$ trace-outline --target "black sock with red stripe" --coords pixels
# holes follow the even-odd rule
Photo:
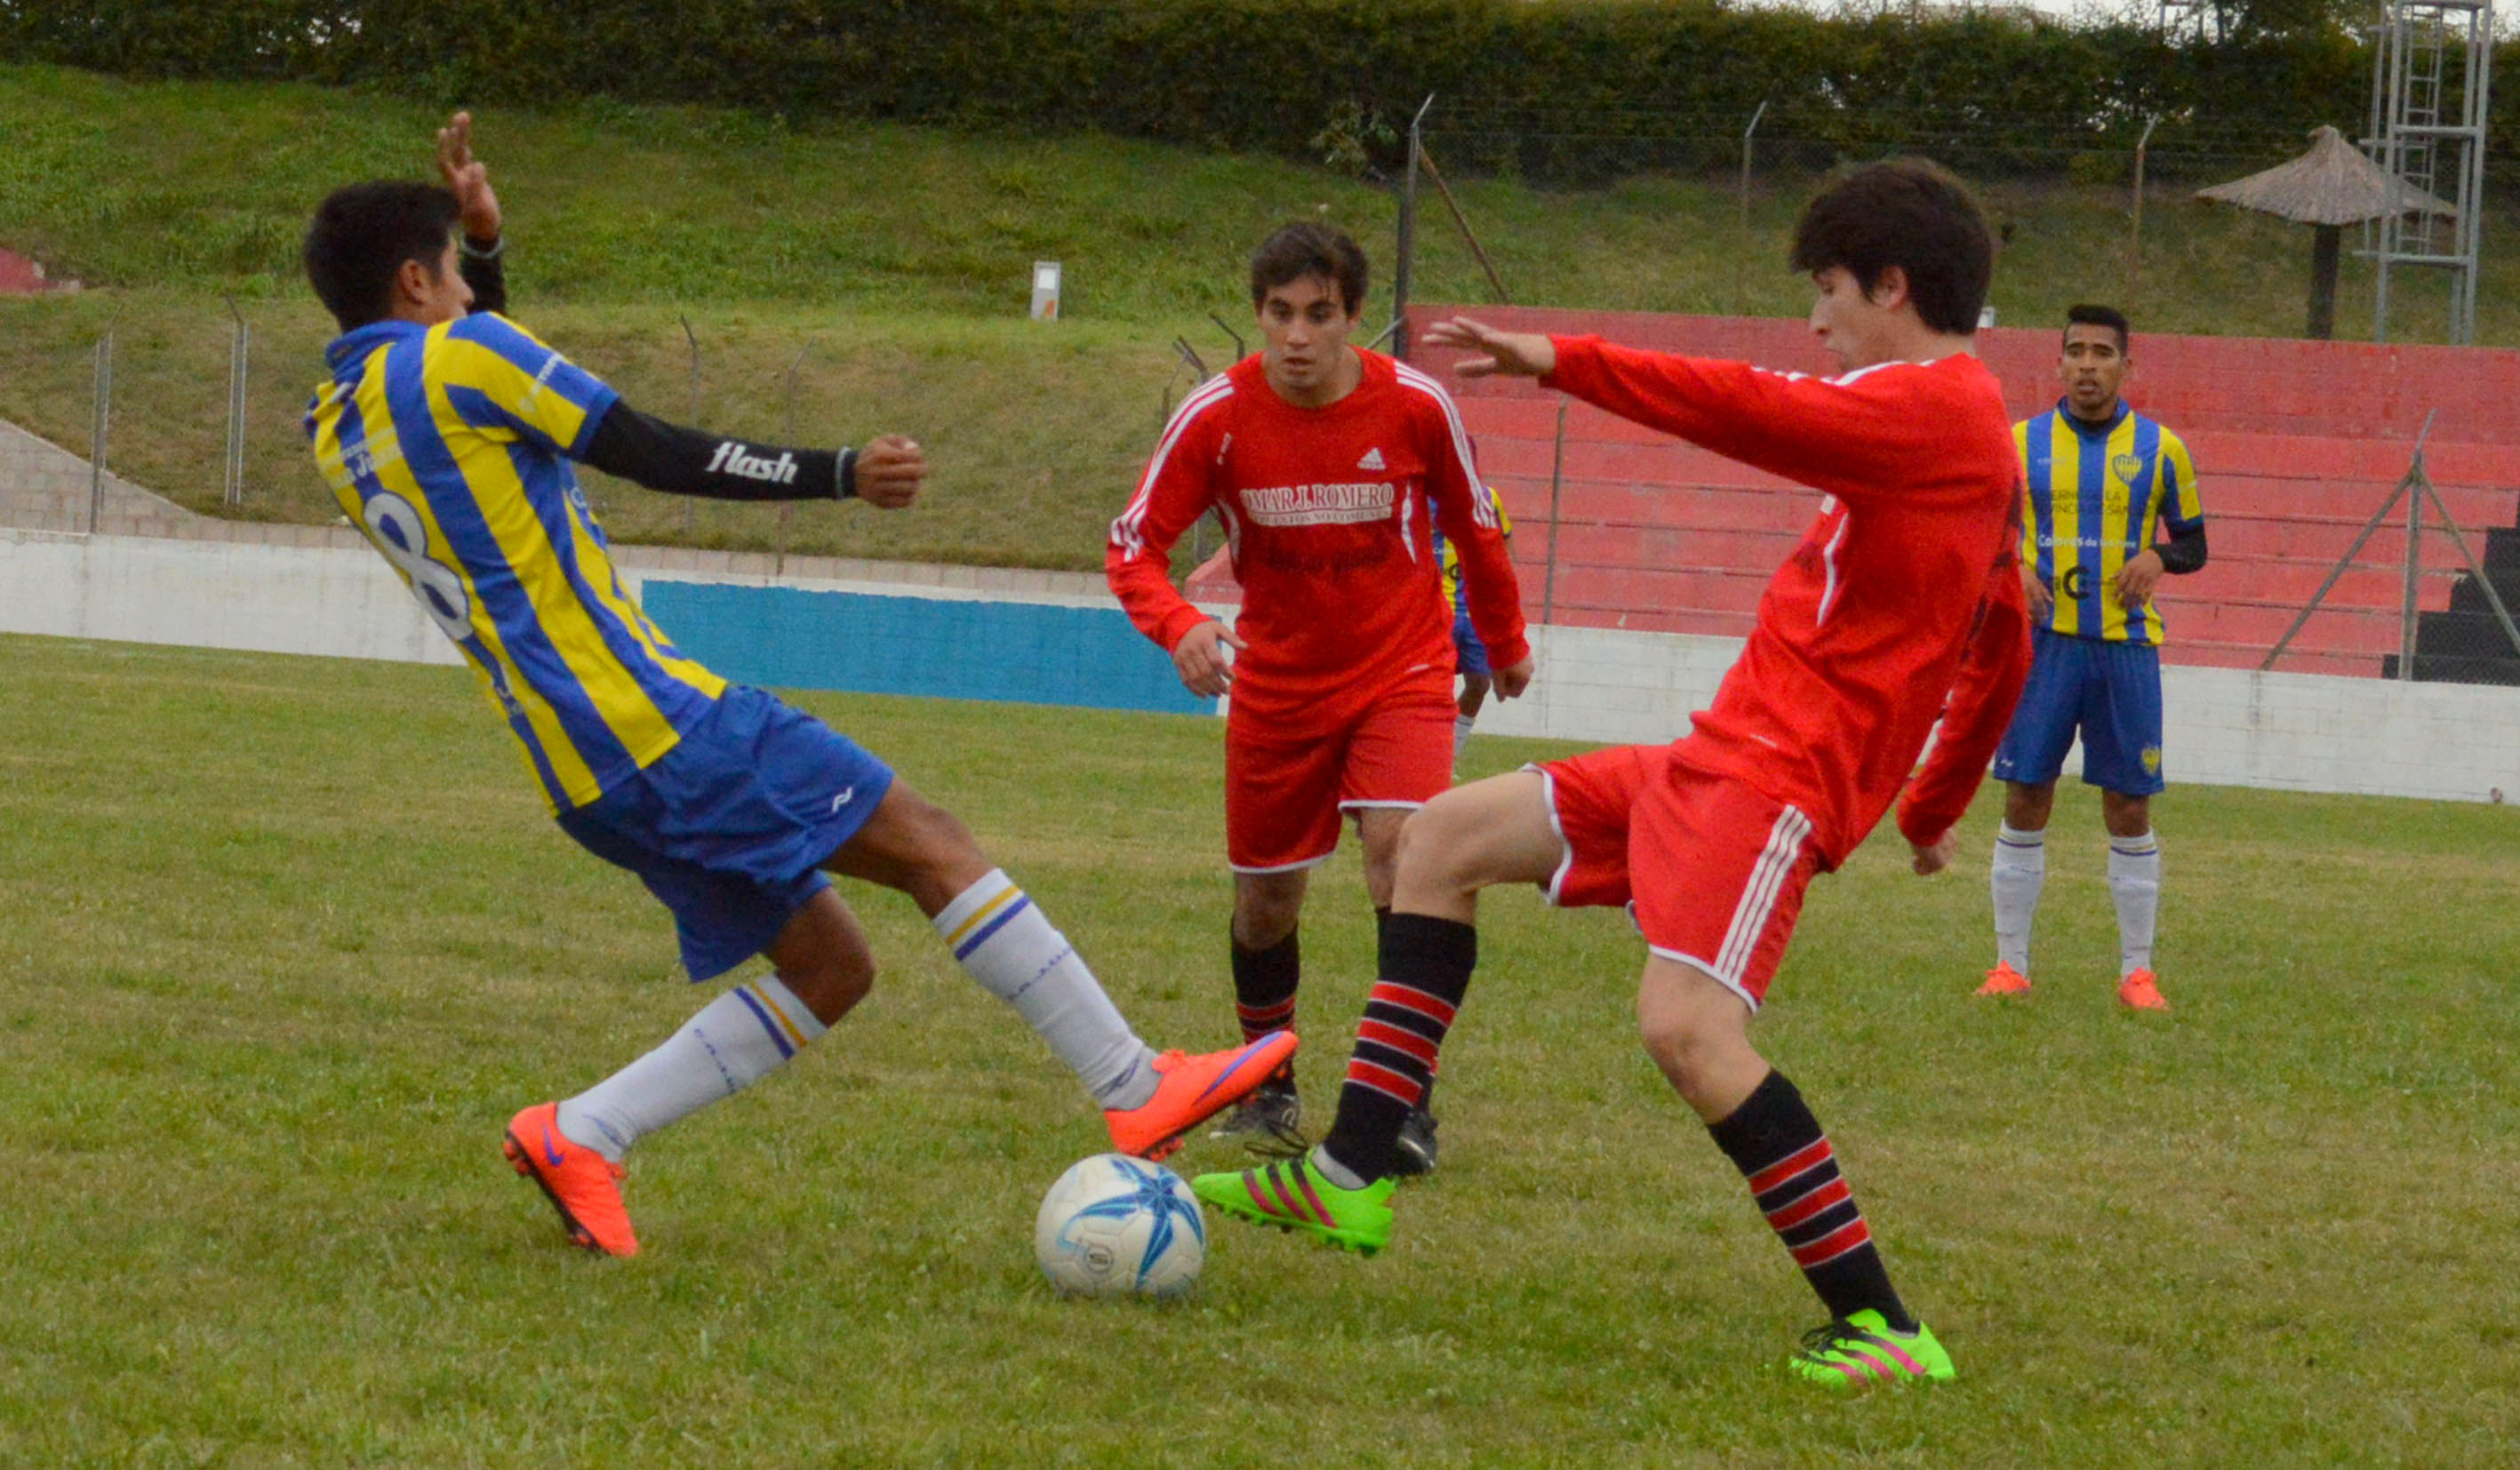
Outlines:
[[[1291,928],[1282,941],[1261,950],[1246,949],[1238,939],[1230,939],[1232,973],[1236,991],[1238,1016],[1246,1044],[1277,1030],[1290,1029],[1294,1021],[1296,994],[1301,974],[1299,931]]]
[[[1335,1161],[1369,1181],[1395,1175],[1397,1139],[1405,1122],[1430,1088],[1440,1047],[1464,995],[1476,960],[1476,929],[1469,924],[1418,914],[1395,913],[1381,924],[1379,979],[1371,993],[1341,1091],[1337,1116],[1323,1145]]]
[[[1429,1068],[1429,1076],[1415,1110],[1431,1114],[1431,1099],[1435,1079],[1434,1073],[1440,1069],[1440,1059]],[[1375,910],[1378,953],[1382,933],[1388,926],[1393,910],[1378,906]]]
[[[1893,1330],[1910,1331],[1916,1325],[1899,1299],[1822,1128],[1797,1090],[1781,1073],[1773,1070],[1732,1113],[1708,1128],[1715,1140],[1746,1178],[1757,1204],[1833,1317],[1842,1319],[1867,1309],[1878,1311]]]

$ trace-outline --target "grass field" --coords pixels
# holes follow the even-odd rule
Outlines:
[[[1102,1139],[1088,1103],[1010,1015],[953,971],[906,901],[857,893],[888,970],[862,1011],[787,1073],[642,1146],[630,1183],[647,1252],[630,1263],[582,1258],[495,1151],[508,1112],[609,1071],[689,1014],[661,910],[552,829],[504,736],[460,670],[6,638],[10,739],[0,760],[0,1464],[207,1465],[1637,1463],[1729,1465],[2505,1464],[2520,1413],[2520,1297],[2509,1222],[2520,1172],[2520,1087],[2508,989],[2520,919],[2509,810],[2179,787],[2165,798],[2167,1018],[2119,1013],[2096,812],[2076,787],[2061,801],[2035,999],[1997,1006],[1968,997],[1988,950],[1981,870],[1920,883],[1879,843],[1817,888],[1759,1037],[1829,1124],[1906,1291],[1954,1350],[1964,1377],[1947,1390],[1835,1401],[1788,1387],[1774,1366],[1815,1308],[1726,1165],[1634,1046],[1628,1009],[1638,946],[1615,913],[1548,914],[1528,892],[1490,900],[1481,972],[1448,1056],[1444,1171],[1405,1193],[1396,1248],[1366,1263],[1217,1221],[1199,1294],[1168,1310],[1062,1303],[1037,1280],[1027,1242],[1040,1189]],[[810,694],[972,825],[1085,950],[1151,1040],[1214,1046],[1228,1034],[1216,722]],[[1307,1100],[1328,1107],[1366,977],[1370,923],[1343,855],[1309,920]],[[1472,762],[1491,771],[1543,747],[1485,738]],[[1233,1162],[1202,1139],[1186,1165]]]
[[[691,417],[689,316],[702,348],[701,420],[726,430],[831,440],[894,428],[919,433],[935,450],[937,513],[788,527],[788,551],[1093,569],[1102,536],[1188,372],[1170,348],[1178,335],[1220,368],[1236,350],[1210,312],[1255,340],[1239,282],[1250,245],[1287,217],[1325,218],[1356,233],[1376,263],[1372,326],[1385,321],[1398,208],[1392,190],[1334,169],[1091,136],[1016,139],[878,123],[791,124],[749,113],[592,103],[546,111],[487,110],[477,132],[511,219],[514,312],[657,414]],[[296,423],[331,327],[296,277],[295,242],[323,190],[359,176],[425,174],[436,111],[412,100],[291,85],[133,82],[57,68],[0,66],[0,241],[100,288],[79,297],[0,301],[0,416],[83,451],[91,418],[90,349],[111,322],[118,346],[112,463],[195,510],[219,511],[231,296],[257,334],[243,515],[329,521],[337,511],[306,464]],[[1517,302],[1578,307],[1800,316],[1809,289],[1782,265],[1786,241],[1812,178],[1763,176],[1745,241],[1727,178],[1644,175],[1587,191],[1462,175],[1462,204]],[[2281,335],[2301,330],[2308,266],[2308,232],[2164,191],[2148,206],[2139,329]],[[2054,321],[2073,300],[2128,296],[2125,190],[2016,175],[1974,180],[2009,236],[1992,295],[2004,323]],[[775,512],[675,505],[626,486],[596,485],[612,532],[626,540],[769,549],[783,536]],[[1485,274],[1431,193],[1421,214],[1414,294],[1421,301],[1490,300]],[[2488,253],[2480,339],[2520,342],[2520,257]],[[1022,319],[1032,260],[1064,262],[1065,320],[1047,328]],[[2402,341],[2439,336],[2438,281],[2403,287]],[[2346,261],[2338,334],[2366,334],[2369,292],[2361,261]],[[2488,236],[2504,239],[2520,218],[2498,207]]]

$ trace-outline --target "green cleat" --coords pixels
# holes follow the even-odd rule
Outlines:
[[[1388,1244],[1393,1217],[1389,1204],[1396,1180],[1386,1178],[1357,1189],[1342,1188],[1326,1178],[1309,1157],[1275,1161],[1256,1169],[1199,1176],[1192,1181],[1192,1191],[1202,1200],[1234,1218],[1306,1233],[1324,1243],[1371,1257]]]
[[[1891,1331],[1879,1311],[1866,1310],[1817,1328],[1805,1335],[1801,1349],[1786,1362],[1790,1372],[1807,1381],[1833,1388],[1850,1389],[1877,1383],[1908,1381],[1951,1381],[1957,1371],[1941,1345],[1920,1321],[1912,1332]]]

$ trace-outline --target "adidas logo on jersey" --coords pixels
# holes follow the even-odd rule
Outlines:
[[[1381,470],[1385,468],[1385,463],[1377,446],[1369,449],[1356,465],[1358,468],[1368,470]]]
[[[799,468],[789,453],[784,452],[775,460],[746,453],[744,447],[737,441],[722,440],[707,467],[709,472],[724,472],[754,480],[783,484],[793,484]]]

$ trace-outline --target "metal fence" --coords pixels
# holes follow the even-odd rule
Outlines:
[[[1422,170],[1393,185],[1417,206],[1403,211],[1397,276],[1462,295],[1617,309],[1800,315],[1808,290],[1782,265],[1782,239],[1801,200],[1833,167],[1885,151],[1926,153],[1977,183],[2008,243],[1997,299],[2011,321],[2051,319],[2064,300],[2112,295],[2133,307],[2140,329],[2179,330],[2174,302],[2222,278],[2266,291],[2271,331],[2295,332],[2310,243],[2275,228],[2237,238],[2230,215],[2185,198],[2194,187],[2279,160],[2302,141],[2163,118],[2037,148],[1950,121],[1882,119],[1879,137],[1816,139],[1757,111],[1739,119],[1549,116],[1437,104],[1421,118]],[[302,301],[187,301],[99,294],[14,314],[0,419],[42,437],[0,429],[0,525],[154,535],[184,514],[329,524],[338,512],[309,467],[299,420],[328,332]],[[1230,309],[1185,330],[1161,363],[1141,351],[1081,450],[1071,423],[1054,452],[1010,454],[971,480],[967,518],[930,518],[925,536],[893,534],[908,520],[690,502],[590,476],[590,491],[617,538],[768,553],[775,570],[791,552],[1089,567],[1129,474],[1183,392],[1258,344]],[[2384,508],[2385,474],[2348,511],[2322,510],[2328,539],[2287,555],[2296,580],[2258,601],[2307,620],[2276,666],[2520,681],[2497,601],[2520,605],[2520,474],[2498,481],[2467,468],[2445,499],[2408,495]],[[607,370],[641,405],[732,432],[804,440],[854,417],[845,375],[865,344],[711,316],[650,313],[610,339]],[[1671,201],[1664,233],[1648,241],[1614,239],[1581,246],[1638,258],[1626,277],[1587,263],[1584,290],[1616,293],[1581,300],[1568,263],[1526,247],[1493,248],[1482,216],[1532,197],[1564,209],[1610,197]],[[1552,520],[1535,515],[1516,552],[1554,593],[1583,582]],[[930,430],[948,440],[947,470],[1009,427],[999,407],[972,402]],[[2464,541],[2406,528],[2408,505],[2454,517]],[[1202,524],[1182,548],[1184,572],[1216,549],[1219,533]],[[2314,600],[2340,543],[2368,515],[2376,522]],[[2340,619],[2388,619],[2387,636],[2325,637]],[[2350,644],[2373,649],[2350,667],[2297,651]],[[1037,515],[1029,537],[987,539],[1016,512]],[[1010,462],[1037,479],[1030,507],[1005,483]]]
[[[2309,151],[2309,137],[2235,118],[1992,116],[1990,109],[1878,109],[1823,119],[1771,113],[1763,104],[1736,117],[1635,110],[1579,114],[1430,98],[1412,128],[1411,168],[1395,185],[1403,200],[1396,281],[1407,293],[1448,263],[1455,290],[1516,302],[1760,315],[1791,314],[1794,283],[1783,267],[1787,241],[1798,206],[1832,170],[1886,156],[1922,155],[1952,169],[1977,189],[2004,245],[1994,298],[2003,321],[2077,299],[2107,299],[2162,330],[2302,335],[2311,319],[2313,231],[2194,198],[2195,190],[2266,169]],[[1627,301],[1575,299],[1568,288],[1605,277],[1598,259],[1583,250],[1584,264],[1494,249],[1482,217],[1499,182],[1524,190],[1671,201],[1670,231],[1601,242],[1600,248],[1651,242],[1674,267],[1658,280],[1635,271]],[[2448,274],[2401,269],[2391,339],[2450,341],[2454,302]],[[2345,338],[2373,335],[2376,272],[2364,251],[2346,259],[2334,332]],[[2520,314],[2502,301],[2489,305],[2480,340],[2520,341]],[[2362,125],[2362,100],[2341,98],[2336,123],[2350,134]],[[2498,196],[2485,212],[2508,212]]]
[[[1102,348],[1124,371],[1073,370],[1074,344],[1059,340],[1053,355],[1063,374],[1026,373],[1022,347],[998,349],[1010,371],[971,372],[938,344],[883,338],[881,330],[719,310],[593,312],[553,308],[538,326],[647,412],[767,442],[834,443],[878,431],[910,432],[929,445],[935,491],[910,515],[659,495],[590,470],[580,480],[615,539],[766,555],[775,572],[793,555],[1085,569],[1096,566],[1107,527],[1169,409],[1196,374],[1147,344]],[[0,307],[0,528],[130,535],[202,534],[200,518],[323,526],[346,523],[310,461],[302,416],[322,371],[329,324],[302,299],[226,300],[99,291]],[[1231,362],[1230,338],[1201,336],[1201,352],[1218,367]],[[1026,324],[1047,347],[1059,329]],[[1071,383],[1085,401],[1061,401]]]

